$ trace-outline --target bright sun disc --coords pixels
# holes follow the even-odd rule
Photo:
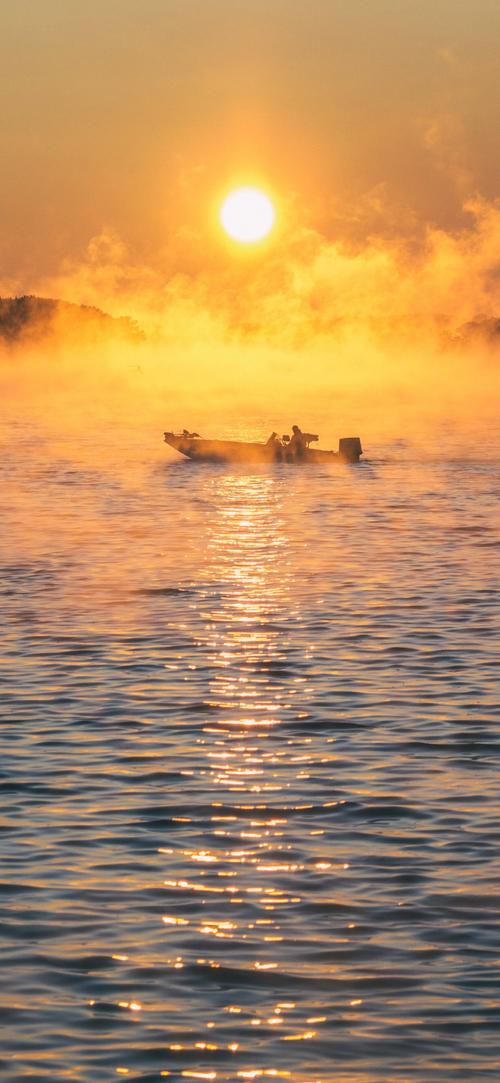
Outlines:
[[[249,187],[244,187],[231,192],[226,198],[221,208],[220,217],[223,228],[232,239],[244,243],[256,242],[266,237],[274,225],[275,217],[275,211],[270,199],[266,194],[257,189]]]

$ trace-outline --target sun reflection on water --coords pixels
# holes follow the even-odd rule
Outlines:
[[[204,612],[203,648],[210,664],[206,717],[199,743],[203,755],[206,793],[211,795],[211,842],[182,851],[183,860],[192,864],[193,876],[164,880],[170,896],[170,912],[162,917],[166,932],[187,942],[184,926],[189,923],[196,938],[210,945],[210,955],[196,954],[195,966],[223,971],[225,984],[238,983],[240,970],[258,975],[250,1005],[222,1004],[223,1013],[238,1014],[241,1025],[265,1031],[268,1040],[312,1041],[317,1032],[304,1026],[306,1019],[293,1021],[295,1001],[269,1002],[268,975],[276,976],[286,955],[286,913],[301,903],[301,895],[289,889],[296,874],[304,871],[304,864],[293,855],[294,843],[288,840],[289,816],[285,808],[308,810],[308,803],[297,803],[290,794],[309,777],[303,767],[311,762],[303,744],[280,732],[292,708],[299,682],[288,678],[286,664],[290,623],[298,617],[293,597],[289,538],[281,511],[280,479],[268,475],[221,474],[212,480],[214,513],[208,531],[205,571],[209,585]],[[226,1046],[248,1061],[236,1074],[241,1079],[263,1076],[287,1076],[291,1073],[247,1066],[253,1045],[241,1040]],[[172,910],[177,896],[181,907],[186,896],[199,898],[199,919],[186,918]],[[332,868],[330,863],[315,863],[317,872]],[[212,1020],[206,1027],[226,1027]],[[327,1018],[319,1016],[314,1020],[319,1026]],[[209,1048],[203,1040],[196,1048]]]

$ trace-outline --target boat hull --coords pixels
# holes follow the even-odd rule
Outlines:
[[[167,444],[188,458],[195,461],[265,463],[309,463],[358,462],[361,452],[361,446],[358,440],[359,450],[346,448],[344,453],[326,450],[306,448],[298,454],[284,447],[277,447],[259,443],[224,440],[211,440],[165,432],[164,439]]]

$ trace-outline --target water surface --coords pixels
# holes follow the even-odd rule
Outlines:
[[[0,562],[1,622],[2,996],[4,1078],[103,1083],[121,1076],[134,1080],[285,1080],[296,1083],[499,1079],[498,722],[498,460],[463,454],[453,438],[420,456],[415,447],[379,445],[361,468],[228,467],[180,462],[169,451],[121,430],[58,441],[14,423],[3,430]]]

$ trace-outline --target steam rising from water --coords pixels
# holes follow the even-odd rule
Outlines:
[[[168,253],[147,265],[137,264],[121,239],[106,231],[91,241],[82,262],[66,262],[57,277],[29,284],[31,292],[100,307],[115,315],[131,315],[146,331],[145,343],[129,345],[101,338],[78,345],[78,327],[68,343],[68,325],[56,326],[50,339],[9,355],[1,365],[2,390],[15,411],[21,404],[56,420],[134,414],[159,424],[215,425],[237,416],[257,420],[265,414],[284,426],[312,415],[325,417],[329,436],[352,429],[379,433],[404,426],[405,432],[437,420],[471,421],[474,426],[497,409],[499,384],[498,333],[493,321],[500,313],[500,280],[497,255],[500,241],[500,206],[477,199],[467,205],[471,227],[455,235],[429,227],[421,244],[370,237],[362,249],[334,243],[311,231],[284,230],[277,246],[264,257],[230,257],[214,243],[205,246],[201,237],[176,237]],[[10,283],[10,291],[26,292],[26,284]]]

